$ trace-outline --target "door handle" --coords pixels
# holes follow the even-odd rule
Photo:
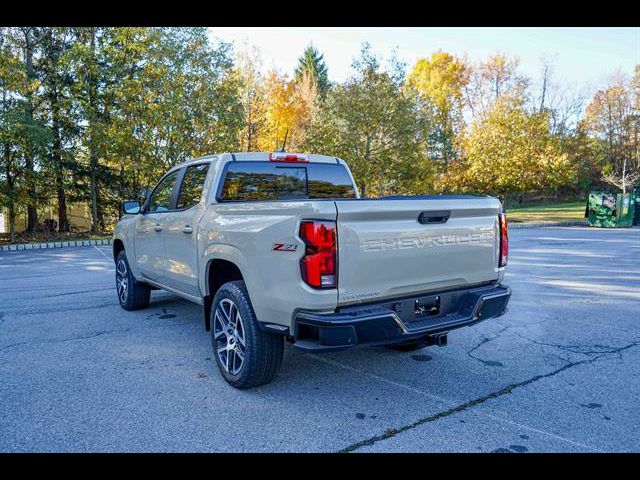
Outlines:
[[[182,228],[183,233],[187,234],[191,234],[193,232],[193,228],[189,225],[185,225],[183,229]]]
[[[162,230],[162,225],[158,224],[157,224],[154,226],[154,230],[157,232],[161,232]]]

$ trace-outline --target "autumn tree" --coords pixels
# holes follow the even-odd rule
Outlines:
[[[193,156],[202,155],[213,152],[235,150],[239,149],[238,132],[243,124],[242,106],[238,97],[239,82],[233,71],[233,59],[230,44],[223,42],[211,42],[208,38],[206,28],[159,28],[154,30],[160,35],[161,48],[154,60],[167,66],[160,91],[163,95],[164,105],[170,113],[164,118],[165,134],[163,153],[168,166]],[[173,118],[179,122],[171,122]]]
[[[507,194],[547,190],[573,182],[576,174],[567,159],[567,155],[562,152],[556,139],[550,132],[548,115],[543,112],[528,112],[524,107],[522,99],[504,96],[497,100],[489,111],[472,125],[469,135],[465,137],[463,144],[465,159],[459,162],[443,179],[442,190],[489,192],[501,195],[506,204]]]
[[[152,186],[168,168],[191,157],[213,152],[239,149],[238,133],[243,123],[242,107],[238,93],[240,82],[234,72],[229,44],[210,42],[204,28],[158,28],[121,27],[102,30],[78,30],[79,41],[73,46],[77,79],[76,94],[86,125],[82,133],[87,155],[94,229],[102,228],[105,207],[115,214],[120,201],[127,196],[137,196],[141,187]]]
[[[371,51],[370,47],[365,43],[360,55],[353,63],[354,73],[344,84],[335,86],[329,93],[321,113],[315,121],[307,144],[309,150],[335,155],[347,160],[363,194],[371,196],[398,193],[404,188],[406,193],[423,193],[427,187],[430,173],[427,159],[420,155],[419,137],[420,125],[415,98],[405,95],[402,86],[404,82],[403,72],[398,67],[390,72],[382,69],[379,60]]]
[[[319,113],[323,107],[325,97],[322,96],[318,90],[318,84],[310,74],[304,73],[302,77],[295,84],[295,101],[297,104],[297,111],[292,134],[288,143],[292,151],[296,150],[299,151],[304,150],[307,139],[312,133],[313,124]]]
[[[469,109],[472,118],[475,119],[491,109],[492,105],[502,96],[524,98],[529,84],[528,79],[518,73],[519,60],[501,53],[497,53],[492,55],[485,61],[470,68],[469,84],[465,86],[465,94],[466,104]]]
[[[640,146],[639,141],[640,119],[640,110],[638,106],[638,69],[636,69],[636,76],[634,80],[619,76],[612,78],[610,85],[596,93],[587,108],[583,125],[595,141],[595,151],[602,166],[603,180],[619,188],[624,193],[640,180]]]
[[[259,141],[260,150],[271,151],[283,148],[292,151],[303,145],[308,121],[314,104],[315,92],[315,82],[309,82],[309,76],[305,74],[300,83],[289,79],[285,76],[273,70],[267,76],[265,84],[265,122]]]
[[[265,123],[265,93],[264,79],[260,71],[261,67],[259,52],[256,48],[243,51],[236,53],[236,75],[239,81],[239,90],[238,90],[244,118],[243,127],[239,132],[240,142],[240,148],[250,152],[258,149],[258,140]]]
[[[427,136],[429,158],[440,164],[443,170],[454,159],[458,157],[458,141],[464,128],[463,109],[463,92],[469,81],[469,70],[467,66],[462,60],[442,51],[433,53],[430,58],[422,58],[418,59],[407,79],[408,86],[415,89],[420,98],[420,109],[426,120],[425,124],[429,130]]]
[[[263,72],[257,49],[233,53],[230,45],[214,39],[202,28],[96,27],[0,28],[0,204],[7,209],[13,239],[17,215],[25,214],[30,232],[36,230],[38,210],[56,204],[60,231],[68,226],[67,204],[80,202],[90,206],[93,232],[109,227],[122,199],[138,196],[144,187],[151,187],[168,168],[191,157],[214,152],[241,150],[320,152],[346,159],[364,193],[370,196],[470,191],[504,196],[526,192],[576,194],[606,180],[626,191],[640,180],[639,145],[640,65],[631,79],[618,76],[594,95],[585,111],[586,92],[556,81],[553,62],[544,58],[538,83],[520,73],[517,59],[499,53],[477,63],[440,51],[417,61],[409,71],[393,57],[384,65],[365,43],[346,82],[330,83],[322,54],[311,45],[305,49],[294,72]]]

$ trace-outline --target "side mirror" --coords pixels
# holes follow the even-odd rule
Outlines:
[[[135,215],[141,212],[141,205],[139,201],[135,200],[130,200],[128,201],[124,201],[122,204],[122,211],[124,214]]]

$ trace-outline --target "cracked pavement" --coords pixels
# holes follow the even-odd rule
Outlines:
[[[213,451],[448,452],[640,451],[640,229],[535,228],[510,231],[511,252],[506,282],[514,290],[507,315],[450,333],[447,348],[430,347],[416,352],[400,353],[377,347],[319,355],[300,353],[287,346],[281,372],[272,384],[249,391],[237,391],[225,384],[212,358],[208,333],[204,331],[200,307],[166,292],[153,292],[149,309],[125,313],[117,304],[110,246],[0,253],[0,451]]]

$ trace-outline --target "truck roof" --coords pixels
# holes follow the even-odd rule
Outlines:
[[[271,152],[228,152],[224,153],[212,154],[190,159],[180,164],[173,167],[174,168],[179,168],[193,163],[197,163],[206,160],[213,160],[218,159],[234,161],[269,161],[269,156]],[[317,163],[340,163],[338,157],[319,154],[312,154],[304,153],[304,155],[308,156],[310,162]],[[286,152],[289,153],[294,153],[303,154],[299,152]]]

